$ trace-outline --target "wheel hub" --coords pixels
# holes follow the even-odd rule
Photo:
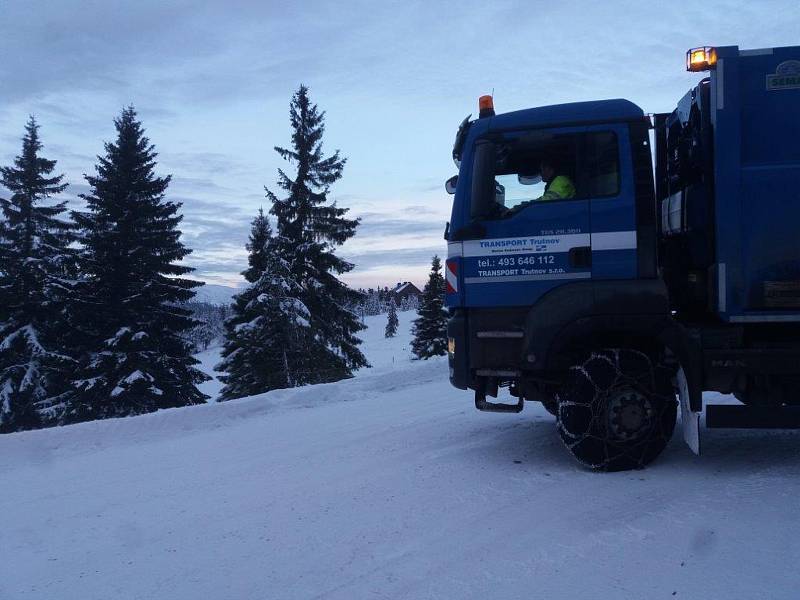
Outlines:
[[[629,440],[637,438],[647,431],[651,423],[653,412],[652,405],[646,396],[634,390],[626,390],[610,399],[608,415],[609,429],[613,436],[621,440]]]

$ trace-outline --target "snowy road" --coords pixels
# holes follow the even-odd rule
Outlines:
[[[383,340],[376,332],[384,320],[374,317],[365,348],[376,366],[350,381],[274,393],[245,400],[167,411],[152,415],[0,437],[0,598],[82,599],[313,598],[347,599],[378,598],[797,598],[800,593],[800,438],[796,433],[704,432],[704,457],[695,458],[676,437],[659,461],[643,472],[592,474],[573,463],[558,439],[551,416],[533,404],[520,415],[481,414],[473,409],[469,395],[448,387],[445,361],[409,363],[403,340]]]

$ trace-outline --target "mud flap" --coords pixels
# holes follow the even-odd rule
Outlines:
[[[696,455],[700,455],[699,421],[700,417],[700,411],[695,412],[691,410],[688,382],[683,368],[680,368],[676,377],[676,382],[679,394],[679,399],[683,436],[684,440],[689,447]]]

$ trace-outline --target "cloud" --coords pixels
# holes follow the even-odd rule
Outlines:
[[[159,157],[160,166],[166,170],[180,172],[201,172],[209,174],[221,174],[227,177],[245,172],[252,171],[253,167],[242,162],[229,155],[217,152],[196,152],[184,151],[182,152],[160,152]]]
[[[76,10],[76,4],[59,2],[35,5],[22,1],[10,1],[3,4],[3,21],[14,26],[3,28],[0,44],[0,54],[5,58],[0,64],[0,79],[4,81],[0,97],[1,102],[14,102],[33,96],[77,87],[90,91],[101,91],[111,88],[127,88],[131,85],[130,72],[143,64],[161,63],[164,67],[172,67],[198,56],[209,55],[219,50],[221,41],[209,23],[204,24],[196,18],[200,7],[190,2],[146,2],[127,4],[124,9],[118,4],[99,1],[83,3],[83,10]],[[25,47],[25,52],[13,51]]]
[[[432,215],[441,216],[442,211],[432,208],[428,206],[418,205],[411,205],[399,209],[399,212],[410,214],[419,215]]]
[[[430,265],[431,259],[434,255],[446,256],[447,248],[444,242],[440,245],[433,245],[422,247],[387,250],[368,251],[357,253],[342,252],[342,256],[356,265],[357,270],[362,271],[392,265],[413,266]]]
[[[0,81],[0,103],[17,102],[79,88],[88,92],[103,93],[111,89],[165,97],[174,100],[217,103],[244,94],[270,95],[290,81],[296,86],[298,73],[305,78],[329,78],[333,67],[345,59],[353,80],[375,65],[374,57],[386,52],[363,33],[383,21],[386,12],[371,4],[362,3],[364,9],[324,3],[254,2],[205,3],[149,0],[124,4],[85,0],[83,11],[68,3],[50,3],[36,7],[22,0],[10,0],[3,4],[3,21],[15,26],[2,28],[0,39]],[[342,72],[335,77],[346,84]],[[286,36],[287,30],[299,34]]]
[[[443,236],[445,221],[433,218],[417,219],[387,217],[378,213],[367,213],[360,215],[361,221],[358,230],[359,238],[385,238],[400,235],[427,236],[436,235]]]
[[[85,153],[77,152],[65,145],[57,143],[47,143],[43,150],[43,154],[57,161],[56,170],[60,170],[69,169],[73,170],[80,169],[88,173],[93,171],[94,165],[97,161],[96,156]]]

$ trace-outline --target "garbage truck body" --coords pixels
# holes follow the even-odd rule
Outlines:
[[[598,470],[639,468],[656,458],[670,438],[680,409],[684,439],[699,454],[699,416],[704,410],[706,427],[789,428],[800,424],[800,47],[743,50],[732,46],[696,48],[687,52],[687,69],[707,73],[678,103],[672,113],[648,115],[634,103],[620,99],[552,105],[495,115],[491,97],[482,97],[479,118],[461,123],[452,154],[460,171],[446,184],[455,201],[446,233],[448,252],[445,271],[450,381],[456,388],[473,390],[478,410],[518,413],[527,401],[539,401],[557,417],[560,438],[579,461]],[[702,391],[734,394],[741,403],[703,406]],[[555,175],[569,192],[547,193]],[[494,401],[506,387],[513,402]]]

